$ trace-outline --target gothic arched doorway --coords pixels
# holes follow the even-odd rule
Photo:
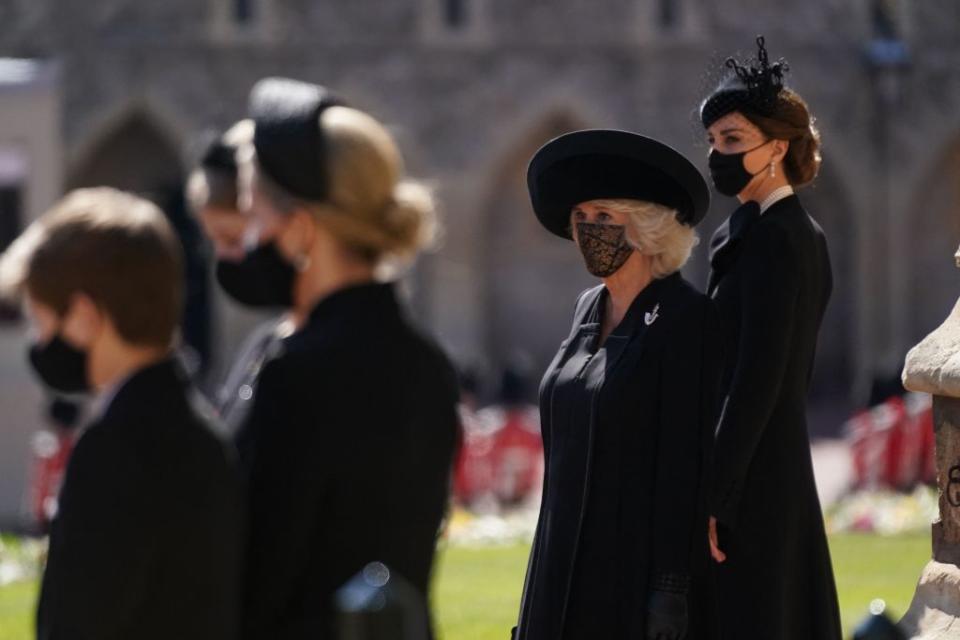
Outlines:
[[[182,243],[186,262],[186,302],[182,328],[183,340],[195,356],[198,372],[205,371],[211,353],[210,332],[210,293],[208,283],[208,256],[200,230],[188,212],[183,193],[185,171],[180,158],[179,146],[146,112],[134,111],[121,120],[98,139],[70,172],[67,181],[68,189],[107,186],[136,193],[153,201],[164,211]]]
[[[857,238],[856,219],[852,206],[837,176],[829,171],[822,171],[813,185],[798,192],[804,205],[824,230],[829,247],[833,277],[833,289],[820,332],[810,394],[810,431],[813,436],[838,436],[840,427],[857,406],[854,390],[855,371],[854,337],[857,324],[856,257]]]
[[[960,244],[960,135],[958,135],[936,164],[936,169],[923,182],[914,206],[909,209],[910,223],[906,226],[910,231],[909,244],[910,298],[902,302],[910,309],[907,345],[916,344],[942,323],[956,303],[960,288],[960,273],[956,268],[953,256]]]
[[[582,123],[562,112],[545,117],[505,158],[488,199],[484,216],[485,250],[483,255],[485,280],[485,343],[490,364],[497,369],[516,363],[519,358],[528,363],[531,377],[528,393],[532,399],[539,376],[550,362],[559,344],[569,332],[575,299],[579,292],[597,283],[585,270],[580,255],[572,243],[551,235],[540,226],[531,209],[526,184],[526,166],[533,153],[548,140],[568,131],[582,128]]]

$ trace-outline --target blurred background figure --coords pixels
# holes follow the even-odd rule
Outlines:
[[[477,410],[479,383],[473,370],[461,376],[461,420],[463,428],[463,443],[458,459],[455,474],[454,494],[459,504],[478,514],[493,514],[523,506],[536,506],[540,498],[543,474],[543,445],[540,433],[539,409],[529,401],[533,390],[532,377],[536,374],[532,371],[528,358],[514,357],[513,363],[503,370],[493,403]]]
[[[543,444],[540,432],[539,408],[529,400],[535,392],[534,373],[528,360],[515,359],[514,363],[503,371],[501,376],[498,403],[482,412],[481,420],[493,424],[492,466],[493,470],[493,491],[501,508],[511,508],[527,503],[539,501],[543,478]]]
[[[68,461],[78,434],[78,429],[82,413],[81,402],[54,396],[47,403],[47,427],[37,432],[34,437],[33,444],[34,459],[30,492],[30,506],[36,530],[44,533],[48,531],[50,522],[56,514],[59,494]]]
[[[200,161],[188,180],[187,195],[192,211],[197,217],[214,253],[216,280],[225,293],[239,304],[256,309],[260,300],[246,296],[249,281],[258,275],[243,267],[248,242],[246,231],[249,220],[239,209],[237,152],[242,145],[252,143],[254,126],[252,120],[241,120],[222,135],[212,135],[208,139]],[[249,411],[260,371],[267,358],[275,353],[281,339],[290,333],[292,327],[286,313],[266,319],[253,329],[240,345],[223,379],[210,381],[211,394],[227,432],[235,434]],[[282,312],[286,304],[266,306]]]
[[[268,78],[254,85],[248,108],[255,125],[253,139],[240,150],[241,206],[249,217],[249,242],[239,266],[247,277],[234,283],[240,294],[262,306],[288,306],[293,330],[261,371],[251,409],[238,434],[241,461],[247,473],[250,516],[242,637],[250,639],[334,638],[337,617],[333,598],[335,591],[371,562],[380,562],[415,587],[422,619],[429,619],[428,597],[438,531],[446,511],[458,432],[456,372],[441,349],[409,320],[392,280],[434,239],[436,220],[432,196],[428,188],[407,176],[401,151],[384,125],[367,113],[344,105],[343,100],[322,86],[283,78]]]

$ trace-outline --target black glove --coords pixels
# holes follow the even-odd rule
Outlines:
[[[647,611],[646,640],[684,640],[687,634],[688,626],[688,612],[687,593],[689,589],[689,578],[685,576],[665,575],[654,581],[653,589],[648,600]]]

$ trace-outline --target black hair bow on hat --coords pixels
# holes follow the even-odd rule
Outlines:
[[[758,36],[756,40],[758,51],[755,61],[740,62],[731,56],[725,62],[725,66],[728,70],[726,76],[719,85],[703,102],[700,110],[701,120],[705,130],[722,117],[735,111],[744,111],[762,116],[770,114],[775,107],[779,96],[784,86],[784,75],[790,68],[783,59],[770,63],[764,36]]]

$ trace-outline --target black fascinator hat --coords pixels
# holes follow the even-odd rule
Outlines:
[[[763,35],[756,38],[758,53],[754,60],[739,61],[731,57],[724,62],[728,70],[719,85],[701,104],[700,117],[705,130],[722,117],[736,111],[763,116],[771,115],[776,106],[780,94],[784,87],[784,75],[789,69],[788,64],[782,59],[770,64]]]

